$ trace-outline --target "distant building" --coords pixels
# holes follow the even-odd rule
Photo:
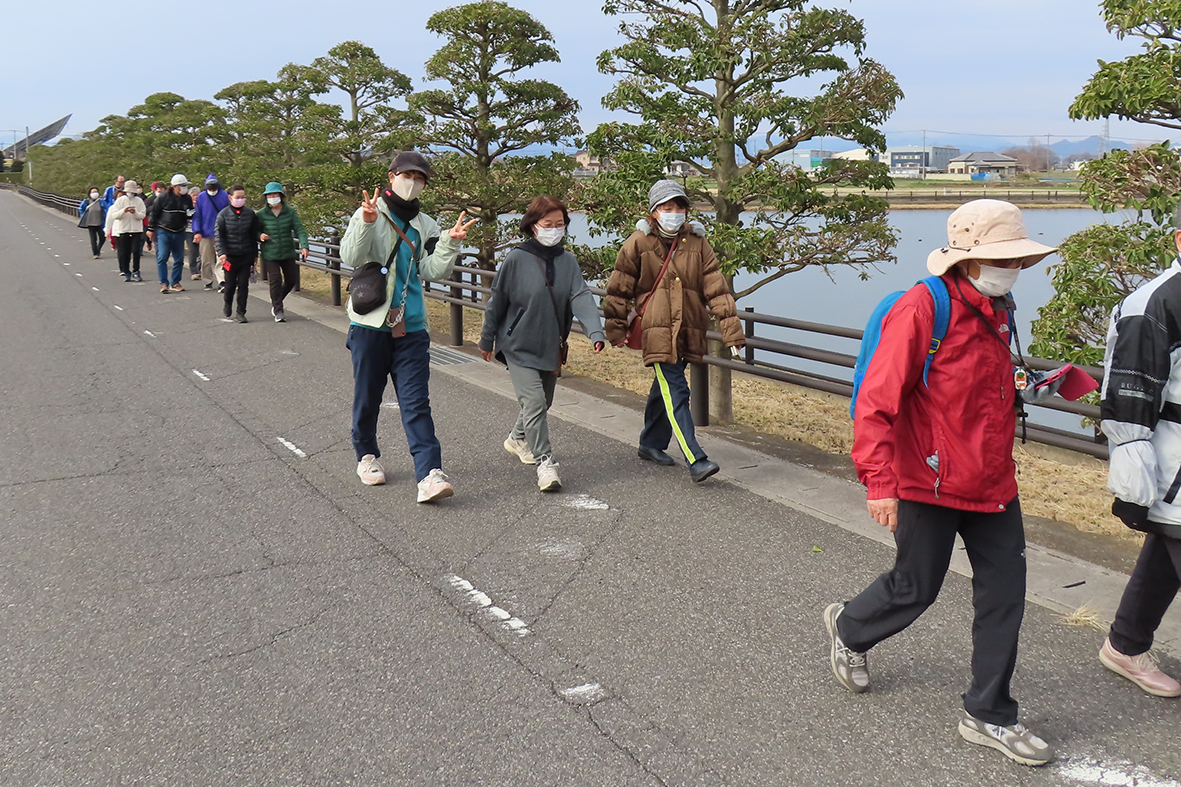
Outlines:
[[[927,146],[910,145],[890,147],[885,151],[885,160],[892,173],[929,172],[947,172],[951,160],[960,155],[959,148],[935,145]]]
[[[986,174],[995,174],[1003,176],[1013,176],[1017,174],[1018,168],[1017,159],[1006,155],[994,152],[973,152],[953,159],[949,162],[948,171],[953,174],[965,174],[969,175]]]
[[[576,153],[574,157],[579,169],[596,173],[602,170],[602,162],[598,157],[594,156],[588,151],[581,150]]]
[[[853,150],[835,153],[831,157],[835,159],[851,161],[872,161],[877,162],[880,158],[880,154],[865,148],[859,148]]]
[[[680,161],[674,161],[664,170],[664,174],[673,177],[683,178],[688,177],[696,177],[701,175],[700,171],[690,162]]]
[[[782,163],[792,164],[804,171],[810,171],[821,168],[826,160],[833,159],[836,155],[833,151],[812,149],[810,150],[794,150],[779,154],[773,159]]]

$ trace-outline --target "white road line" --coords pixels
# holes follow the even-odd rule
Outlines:
[[[582,510],[607,510],[610,508],[609,504],[584,494],[572,497],[563,502],[563,506]]]
[[[113,305],[113,309],[114,308],[120,311],[124,311],[123,307],[121,307],[117,305]]]
[[[477,589],[468,581],[454,574],[445,576],[447,583],[455,589],[465,593],[467,600],[476,606],[479,610],[498,624],[519,636],[526,636],[531,633],[526,623],[500,607],[493,604],[492,600],[488,595]]]
[[[564,699],[572,704],[583,705],[593,704],[606,698],[607,692],[598,682],[589,682],[582,684],[558,690],[558,694]]]
[[[198,370],[196,369],[191,370],[195,376],[204,381],[209,381],[210,378]]]
[[[296,455],[301,458],[307,458],[307,454],[289,441],[282,437],[276,437],[277,440]]]
[[[64,266],[70,266],[70,263],[66,262],[68,263],[63,263]]]
[[[84,275],[81,273],[75,273],[74,275],[78,277],[82,277]]]
[[[1057,774],[1064,779],[1077,784],[1097,785],[1101,787],[1181,787],[1181,783],[1167,778],[1158,776],[1142,766],[1125,761],[1102,761],[1088,757],[1076,758],[1064,758]]]
[[[156,338],[155,334],[148,330],[144,330],[144,334],[152,338]]]

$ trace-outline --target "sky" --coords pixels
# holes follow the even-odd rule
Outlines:
[[[234,82],[272,78],[286,62],[308,63],[341,41],[356,39],[374,48],[387,65],[397,68],[423,87],[422,65],[441,42],[424,28],[430,14],[459,2],[442,0],[256,0],[142,3],[125,6],[69,0],[21,4],[19,28],[11,28],[0,50],[0,142],[10,143],[13,129],[37,129],[72,112],[66,135],[77,135],[94,128],[106,114],[122,114],[153,92],[172,91],[189,98],[207,98]],[[954,133],[1004,135],[1019,143],[1032,136],[1055,139],[1101,134],[1103,121],[1073,122],[1066,116],[1068,106],[1097,66],[1096,59],[1117,60],[1137,51],[1133,40],[1119,41],[1104,28],[1096,0],[819,0],[818,5],[848,10],[865,21],[869,54],[894,72],[906,96],[884,127],[888,134],[928,129],[954,141]],[[563,62],[535,69],[535,76],[557,82],[580,103],[584,131],[611,117],[599,101],[614,83],[594,63],[598,53],[619,43],[618,20],[602,15],[602,0],[510,0],[511,4],[530,12],[552,32]],[[1164,139],[1167,129],[1112,120],[1111,137],[1131,141]]]

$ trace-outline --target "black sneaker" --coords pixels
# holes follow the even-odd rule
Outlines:
[[[248,321],[244,313],[240,312],[234,315],[234,320],[239,323],[247,323]]]
[[[213,290],[214,286],[214,284],[212,281],[205,284],[204,287],[205,290],[209,291]]]
[[[223,304],[223,314],[225,318],[230,318],[232,314],[232,308],[230,304]]]
[[[142,282],[143,280],[140,272],[136,271],[136,272],[132,273],[132,280],[135,282]]]
[[[217,286],[217,290],[215,290],[219,293],[223,293],[225,288],[225,287],[224,283],[219,283]]]

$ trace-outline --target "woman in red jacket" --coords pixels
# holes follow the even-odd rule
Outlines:
[[[919,284],[902,297],[883,319],[881,336],[856,401],[853,459],[867,492],[869,515],[896,535],[897,555],[894,567],[847,604],[830,604],[823,616],[831,639],[831,664],[838,681],[853,693],[869,690],[866,651],[907,627],[935,601],[947,571],[958,532],[973,566],[974,607],[972,685],[963,697],[965,713],[958,730],[967,741],[993,747],[1020,763],[1039,766],[1053,759],[1051,747],[1017,722],[1017,704],[1009,693],[1025,599],[1025,542],[1012,454],[1019,387],[1024,387],[1024,375],[1010,351],[1012,299],[1009,293],[1020,272],[1057,250],[1029,240],[1019,209],[1001,200],[975,200],[956,210],[948,220],[949,245],[930,253],[926,266],[946,284],[951,304],[948,331],[933,358],[925,384],[922,376],[933,333],[935,309],[930,290]]]

